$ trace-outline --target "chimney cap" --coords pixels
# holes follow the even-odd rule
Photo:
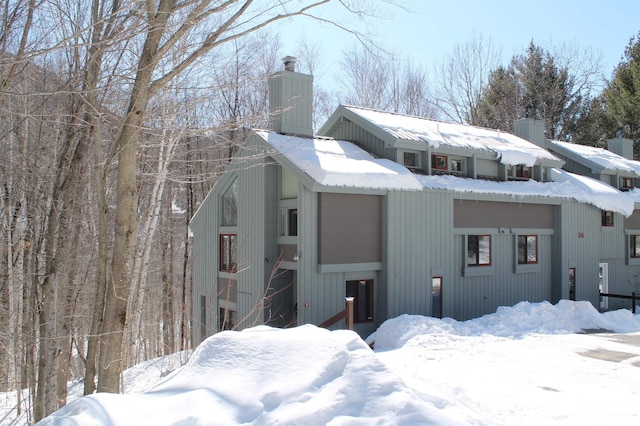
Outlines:
[[[282,60],[284,64],[284,69],[287,71],[295,72],[295,66],[297,58],[293,56],[285,56]]]

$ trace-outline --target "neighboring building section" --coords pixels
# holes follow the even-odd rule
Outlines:
[[[633,292],[640,295],[640,236],[640,223],[638,219],[640,215],[640,197],[636,189],[640,180],[640,162],[633,160],[633,140],[618,137],[607,142],[608,149],[599,148],[566,142],[540,139],[539,129],[545,127],[540,120],[523,119],[515,123],[516,133],[525,138],[529,135],[537,136],[536,143],[543,146],[556,156],[565,162],[563,168],[570,172],[596,179],[621,191],[627,199],[624,203],[633,205],[634,210],[630,212],[628,207],[623,208],[627,214],[621,215],[609,208],[603,207],[600,212],[600,228],[596,231],[597,239],[599,288],[602,293],[629,295]],[[630,301],[616,298],[602,298],[598,306],[602,309],[615,309],[629,306]]]

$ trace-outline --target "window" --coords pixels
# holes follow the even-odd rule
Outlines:
[[[464,160],[459,158],[452,158],[451,161],[451,171],[456,172],[464,172]]]
[[[297,236],[298,234],[298,211],[295,207],[294,209],[288,209],[288,236]]]
[[[537,235],[518,235],[518,264],[535,264],[538,262],[537,249]]]
[[[631,235],[629,236],[630,244],[630,251],[629,253],[631,258],[640,258],[640,235]]]
[[[221,307],[219,310],[219,319],[218,317],[219,322],[218,326],[220,331],[229,330],[233,330],[235,327],[235,319],[236,315],[235,311],[225,308]]]
[[[222,215],[222,226],[237,226],[237,182],[235,179],[234,181],[225,192],[223,195],[222,206],[223,210]]]
[[[408,168],[418,168],[419,166],[418,153],[414,152],[404,152],[403,157],[403,164]]]
[[[628,191],[634,189],[634,182],[633,178],[620,178],[620,190],[624,191]]]
[[[467,266],[487,266],[491,265],[491,235],[467,235]]]
[[[602,210],[601,223],[602,227],[610,227],[614,226],[614,216],[613,211]]]
[[[237,272],[237,234],[220,234],[220,271],[229,272]]]
[[[373,280],[352,280],[346,282],[346,297],[354,297],[354,323],[373,322]]]
[[[448,160],[447,156],[443,155],[438,155],[434,154],[431,156],[432,160],[432,168],[438,170],[448,170]]]
[[[532,168],[527,166],[521,165],[517,165],[513,167],[512,174],[514,176],[517,178],[528,179],[530,179],[532,175]]]

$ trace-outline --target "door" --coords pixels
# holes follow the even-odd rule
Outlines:
[[[601,294],[609,292],[608,287],[608,263],[599,263],[599,290]],[[608,310],[608,297],[600,296],[600,310]]]
[[[569,300],[575,301],[576,299],[576,268],[574,267],[570,267],[569,270]]]
[[[432,316],[438,318],[442,318],[442,288],[443,278],[439,276],[432,278],[431,298],[432,306]]]

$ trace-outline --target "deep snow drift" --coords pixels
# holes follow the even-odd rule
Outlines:
[[[601,315],[587,302],[562,301],[556,305],[545,303],[521,303],[513,307],[500,308],[496,313],[466,322],[405,315],[387,321],[366,341],[375,345],[375,352],[353,332],[342,330],[332,332],[308,325],[284,330],[261,326],[240,332],[222,332],[208,339],[195,350],[188,363],[143,393],[119,395],[101,394],[77,399],[45,420],[41,424],[87,425],[124,424],[183,425],[276,424],[589,424],[632,423],[640,418],[636,414],[640,385],[640,320],[626,309]],[[157,360],[137,368],[135,383],[143,383],[146,368],[151,376],[158,378]],[[576,334],[585,329],[603,329],[634,334]],[[137,387],[129,383],[126,389],[133,390]]]

